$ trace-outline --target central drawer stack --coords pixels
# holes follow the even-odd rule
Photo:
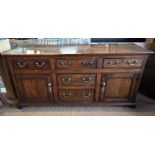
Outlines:
[[[56,58],[56,66],[55,66],[57,74],[56,73],[57,78],[58,96],[58,101],[63,102],[85,102],[94,101],[95,97],[96,77],[96,73],[91,73],[91,71],[97,68],[97,58],[95,57],[90,57],[85,58],[75,57],[70,58],[64,57],[60,57],[62,58]]]

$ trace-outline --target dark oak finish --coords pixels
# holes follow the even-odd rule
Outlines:
[[[90,102],[94,101],[94,90],[89,89],[85,90],[87,89],[70,89],[66,90],[59,90],[59,101],[62,102],[60,101],[65,102]]]
[[[50,64],[48,59],[38,58],[28,58],[30,59],[24,58],[20,58],[22,59],[15,59],[14,61],[14,59],[10,62],[12,62],[13,69],[16,70],[29,70],[27,71],[32,70],[50,70]]]
[[[56,61],[56,69],[63,69],[67,70],[74,69],[86,69],[97,68],[97,59],[92,57],[91,58],[87,57],[89,58],[71,57],[72,58],[67,57],[63,57],[61,58],[57,58]]]
[[[20,49],[21,53],[16,49],[6,52],[4,56],[9,65],[9,72],[14,82],[14,86],[19,100],[18,106],[27,105],[47,104],[54,105],[63,105],[64,103],[67,105],[102,105],[106,104],[111,105],[135,105],[135,100],[143,70],[148,56],[151,52],[136,45],[132,44],[120,45],[101,45],[79,46],[71,47],[73,46],[49,47],[40,48],[34,47]],[[34,53],[28,54],[28,50],[34,51]]]
[[[120,101],[118,102],[125,101],[130,101],[132,99],[134,90],[135,90],[137,82],[136,83],[138,76],[138,74],[132,73],[106,73],[108,74],[103,74],[102,77],[101,85],[101,89],[100,94],[101,92],[100,98],[101,96],[100,101]]]
[[[30,75],[32,74],[28,75],[25,74],[21,75],[15,75],[15,77],[17,85],[19,91],[18,92],[20,101],[24,103],[33,104],[42,103],[48,103],[52,101],[53,100],[51,79],[50,75]]]
[[[108,58],[104,59],[103,68],[138,68],[142,66],[143,62],[143,57],[135,57],[129,56],[131,57],[118,57]]]
[[[60,88],[64,86],[85,86],[83,87],[88,86],[94,86],[95,89],[96,79],[96,75],[94,74],[59,74],[57,75],[58,79],[58,85]]]

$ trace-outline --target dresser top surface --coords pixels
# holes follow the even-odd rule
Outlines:
[[[92,55],[99,54],[97,55],[108,54],[151,54],[152,52],[135,44],[104,44],[100,45],[82,45],[58,46],[38,46],[20,47],[2,53],[2,55],[78,55],[82,54],[87,55]]]

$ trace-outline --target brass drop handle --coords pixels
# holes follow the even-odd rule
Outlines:
[[[87,97],[91,96],[91,95],[90,91],[89,93],[83,92],[82,95],[83,97]]]
[[[83,82],[88,82],[92,80],[92,77],[83,77],[81,78]]]
[[[85,65],[93,65],[94,63],[92,60],[90,61],[83,61],[82,64]]]
[[[66,92],[62,94],[64,97],[69,97],[73,94],[72,93]]]
[[[61,61],[58,63],[63,66],[68,66],[72,64],[72,62],[70,61],[65,61],[67,62]]]
[[[72,79],[73,78],[69,77],[67,78],[62,78],[62,81],[65,82],[69,83]]]
[[[104,100],[104,95],[106,87],[106,83],[107,82],[103,81],[101,83],[101,100]]]
[[[36,62],[35,65],[40,68],[41,66],[42,68],[45,64],[45,62]]]
[[[103,87],[107,86],[106,85],[106,84],[103,80],[101,83],[102,88]]]
[[[108,63],[109,64],[113,66],[120,64],[120,60],[112,61],[114,60],[109,60]]]
[[[17,64],[20,68],[24,68],[26,66],[26,62],[17,62]]]
[[[128,64],[131,66],[137,65],[136,64],[140,61],[137,60],[128,60]]]
[[[51,82],[49,82],[48,85],[48,90],[51,94],[52,87],[51,89]]]

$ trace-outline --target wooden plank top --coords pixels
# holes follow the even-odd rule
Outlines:
[[[113,54],[117,55],[118,54],[149,54],[154,53],[150,51],[135,44],[101,44],[99,45],[83,45],[57,46],[37,46],[21,47],[10,50],[3,53],[1,54],[4,55],[43,55],[109,55]]]

